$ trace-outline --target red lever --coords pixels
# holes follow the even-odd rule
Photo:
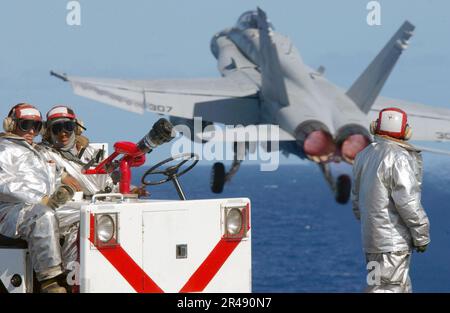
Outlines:
[[[135,143],[122,141],[123,142],[116,142],[114,145],[114,152],[107,158],[99,164],[93,169],[89,169],[83,172],[87,175],[94,174],[107,174],[111,171],[108,168],[118,156],[122,154],[123,156],[119,161],[120,180],[119,185],[119,189],[121,193],[126,194],[130,193],[131,177],[132,179],[131,171],[131,167],[137,167],[142,166],[145,162],[146,158],[145,153],[141,151]]]

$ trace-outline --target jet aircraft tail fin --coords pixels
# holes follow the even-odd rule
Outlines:
[[[284,78],[281,68],[277,47],[273,41],[272,34],[272,30],[266,14],[263,10],[258,7],[257,10],[257,21],[259,32],[259,39],[261,55],[260,70],[261,71],[262,83],[261,92],[263,96],[277,102],[282,105],[289,105]]]
[[[415,26],[406,20],[399,29],[365,70],[354,83],[347,92],[347,95],[357,104],[361,111],[367,114],[375,101],[401,54],[408,46],[408,40],[412,37]]]

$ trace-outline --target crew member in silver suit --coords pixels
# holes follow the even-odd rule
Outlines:
[[[378,119],[370,125],[371,132],[374,136],[374,142],[369,145],[357,155],[353,168],[354,182],[352,192],[353,211],[357,219],[361,221],[363,248],[366,256],[367,268],[369,272],[367,278],[367,292],[412,292],[412,287],[409,275],[409,270],[412,251],[424,252],[430,242],[429,227],[429,221],[421,204],[422,158],[420,152],[406,141],[411,137],[412,131],[407,122],[407,116],[405,112],[396,108],[387,108],[380,111]]]
[[[48,160],[54,160],[59,167],[64,168],[67,173],[76,180],[69,182],[78,191],[82,191],[84,195],[91,196],[99,192],[109,192],[113,191],[115,187],[111,178],[109,175],[86,175],[82,174],[83,167],[91,161],[93,161],[92,165],[96,165],[103,158],[103,154],[102,150],[97,150],[89,144],[89,139],[81,134],[85,129],[82,122],[77,118],[73,110],[67,106],[59,105],[54,107],[47,112],[43,140],[40,145],[42,152]]]
[[[102,158],[101,152],[95,149],[89,144],[89,140],[80,134],[85,129],[81,121],[77,120],[73,110],[65,106],[56,106],[47,112],[43,133],[43,140],[38,146],[38,150],[47,161],[55,163],[58,169],[61,169],[62,173],[61,179],[63,183],[72,187],[75,191],[82,192],[86,196],[91,196],[99,192],[111,192],[114,187],[112,180],[109,175],[86,175],[82,174],[82,168],[94,158],[99,157],[95,164]],[[69,261],[64,264],[66,269],[73,271],[77,269],[75,262],[79,261],[78,240],[78,233],[80,218],[80,206],[74,202],[70,202],[65,205],[58,207],[55,212],[59,222],[61,234],[65,236],[65,243],[67,246],[65,259]]]
[[[27,241],[33,267],[41,287],[41,292],[65,292],[66,290],[58,284],[57,277],[63,273],[64,257],[68,248],[66,244],[60,247],[60,238],[59,223],[54,210],[69,200],[73,194],[70,188],[61,184],[61,173],[54,163],[47,161],[37,150],[33,140],[42,127],[42,120],[40,112],[31,105],[22,103],[13,107],[3,122],[5,133],[0,134],[0,235],[12,238],[19,238]]]
[[[83,125],[82,121],[78,119],[73,110],[66,106],[58,105],[47,111],[43,140],[40,145],[41,151],[47,159],[53,161],[67,173],[69,178],[63,177],[64,183],[69,185],[78,191],[82,191],[85,196],[91,196],[98,193],[118,192],[118,187],[114,183],[110,175],[103,174],[93,175],[87,175],[83,174],[83,169],[89,162],[91,166],[95,165],[103,159],[103,151],[95,148],[89,144],[89,139],[81,134],[86,129]],[[59,213],[65,216],[61,218],[72,221],[80,216],[75,210],[59,208]],[[146,191],[141,188],[135,188],[130,192],[142,195],[147,195]]]
[[[83,169],[98,164],[103,158],[104,151],[100,149],[96,149],[89,143],[89,139],[81,134],[86,130],[81,120],[79,120],[72,109],[63,105],[57,105],[48,111],[46,115],[46,120],[43,133],[43,139],[37,148],[47,161],[56,163],[57,168],[62,169],[62,182],[67,185],[71,186],[75,191],[81,191],[85,197],[89,197],[99,193],[103,193],[118,192],[118,187],[109,174],[87,175],[83,174]],[[58,207],[55,211],[58,218],[61,232],[65,237],[65,243],[69,248],[65,250],[67,254],[65,258],[68,262],[64,267],[70,270],[76,269],[74,262],[78,260],[79,253],[77,247],[78,237],[77,237],[80,219],[80,206],[73,202],[70,202],[63,206]],[[143,188],[135,187],[130,191],[140,196],[147,196],[148,192]]]

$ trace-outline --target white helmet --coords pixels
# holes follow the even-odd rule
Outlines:
[[[412,130],[407,123],[407,114],[403,110],[396,108],[385,108],[379,112],[379,116],[377,120],[371,123],[370,130],[372,134],[385,135],[395,138],[405,140],[409,140],[412,134]]]

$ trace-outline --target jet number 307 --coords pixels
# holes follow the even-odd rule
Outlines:
[[[436,132],[437,138],[439,140],[450,140],[450,133],[448,132]]]
[[[167,113],[171,112],[172,108],[171,106],[159,105],[157,105],[149,103],[148,106],[148,110],[157,112],[162,113]]]

